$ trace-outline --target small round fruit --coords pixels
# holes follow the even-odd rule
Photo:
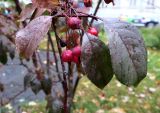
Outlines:
[[[62,61],[65,62],[71,62],[73,57],[73,54],[71,50],[65,50],[64,52],[63,50],[61,57],[62,57]]]
[[[84,3],[85,7],[92,7],[92,0],[84,0]]]
[[[98,32],[96,28],[95,27],[91,27],[88,29],[88,33],[92,34],[93,35],[98,36],[99,33]]]
[[[79,57],[75,56],[74,55],[72,61],[77,64],[79,64],[80,60],[79,62]]]
[[[114,0],[104,0],[106,4],[108,4],[112,2],[114,6]]]
[[[72,51],[73,55],[73,56],[80,57],[81,53],[81,47],[79,46],[75,46],[77,47],[74,47]]]
[[[81,20],[77,17],[69,17],[67,21],[67,24],[70,28],[74,30],[75,29],[80,29],[81,24]]]

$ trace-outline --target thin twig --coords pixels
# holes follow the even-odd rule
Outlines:
[[[99,0],[94,13],[93,15],[96,16],[97,13],[101,3],[102,3],[102,0]],[[92,25],[94,21],[93,17],[92,20],[91,20],[89,25],[92,26]]]
[[[23,90],[19,92],[12,97],[9,98],[7,102],[3,103],[2,102],[4,101],[1,100],[0,106],[4,106],[11,102],[13,100],[20,95],[26,91],[24,88]]]
[[[65,70],[64,62],[62,60],[61,55],[62,51],[60,46],[59,43],[59,38],[58,34],[56,30],[56,25],[55,27],[54,19],[52,22],[52,26],[55,33],[56,40],[59,54],[62,68],[63,74],[63,80],[65,81],[62,82],[64,91],[64,104],[63,102],[64,109],[64,113],[68,113],[67,106],[67,102],[68,94],[67,96],[68,91],[67,82]]]
[[[58,74],[59,81],[60,80],[62,80],[60,74],[60,72],[58,66],[58,60],[54,46],[51,36],[50,32],[48,32],[48,39],[50,43],[52,50],[53,55],[54,57],[56,69],[56,71]]]
[[[16,11],[20,14],[22,10],[20,6],[19,0],[14,0],[16,7]]]
[[[47,62],[46,66],[47,68],[47,74],[49,75],[50,62],[50,54],[49,50],[50,48],[49,43],[50,41],[48,37],[47,44],[47,50],[46,54]]]

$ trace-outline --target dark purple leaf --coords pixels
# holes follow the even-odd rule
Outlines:
[[[32,0],[33,5],[39,8],[52,8],[60,3],[59,2],[58,0]]]
[[[109,47],[112,61],[112,65],[114,70],[114,72],[118,80],[122,83],[128,86],[134,85],[134,86],[138,85],[141,80],[146,77],[147,71],[147,53],[143,40],[138,31],[137,28],[132,25],[125,22],[117,21],[115,22],[106,22],[105,25],[105,29],[107,32],[109,40]]]
[[[92,35],[88,34],[83,37],[82,50],[81,60],[82,62],[82,66],[89,79],[98,87],[102,89],[109,83],[113,76],[113,74],[111,62],[109,50],[107,46],[100,40],[96,37]]]

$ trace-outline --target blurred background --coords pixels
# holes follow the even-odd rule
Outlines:
[[[103,2],[100,7],[99,11],[96,15],[106,20],[110,20],[119,19],[133,24],[138,27],[140,32],[143,37],[148,50],[148,71],[147,76],[136,88],[130,87],[129,88],[124,86],[120,83],[114,78],[108,86],[102,91],[97,88],[85,77],[82,78],[78,87],[74,100],[73,113],[160,113],[160,0],[115,0],[115,4],[114,6],[111,4],[107,5]],[[35,96],[29,89],[26,94],[23,94],[16,98],[15,101],[8,105],[3,108],[0,108],[0,113],[10,113],[15,112],[20,106],[23,113],[45,113],[45,103],[43,98],[41,98],[45,95],[41,92]],[[10,65],[0,70],[0,80],[4,81],[8,81],[8,86],[12,89],[7,96],[12,95],[12,92],[16,92],[19,88],[19,84],[24,84],[22,83],[16,84],[17,80],[22,79],[24,75],[25,71],[22,67],[17,68],[17,67]],[[14,8],[14,3],[10,0],[0,0],[0,10],[3,14],[7,15],[13,12],[10,9]],[[102,41],[106,40],[106,35],[103,29],[103,21],[94,22],[94,25],[99,27],[101,31],[99,36]],[[85,10],[89,13],[94,13],[95,8],[98,0],[93,0],[93,7]],[[30,0],[20,0],[23,7],[26,4],[30,3]],[[78,6],[84,8],[83,0],[77,0]],[[45,49],[43,42],[41,49]],[[11,60],[9,64],[12,64]],[[16,60],[13,62],[17,62]]]

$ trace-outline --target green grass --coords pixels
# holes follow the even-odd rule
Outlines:
[[[157,27],[153,28],[143,28],[139,31],[143,34],[142,35],[144,38],[145,43],[147,47],[151,48],[160,49],[160,34],[159,30],[160,32],[160,27]]]

